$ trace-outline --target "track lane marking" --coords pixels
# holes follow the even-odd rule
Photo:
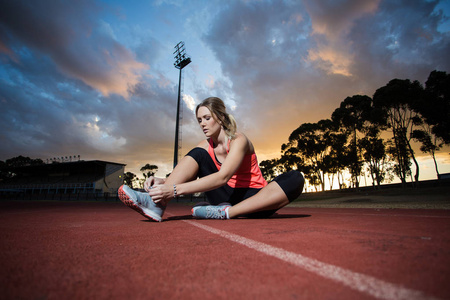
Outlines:
[[[195,221],[183,220],[184,222],[242,245],[259,252],[279,259],[306,270],[310,272],[323,277],[340,283],[350,288],[380,299],[402,299],[407,300],[440,299],[424,294],[423,292],[406,288],[402,286],[384,281],[371,276],[355,272],[330,264],[289,251],[231,233],[208,226]]]

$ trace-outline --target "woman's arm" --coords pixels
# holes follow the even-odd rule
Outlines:
[[[167,178],[159,178],[151,176],[144,183],[144,189],[148,192],[155,187],[167,183],[168,185],[176,183],[181,183],[191,181],[197,178],[197,172],[193,164],[197,164],[193,158],[186,156],[178,163]],[[198,144],[197,147],[207,150],[209,144],[207,140],[204,140]]]
[[[144,190],[148,192],[149,192],[153,185],[160,185],[165,183],[165,179],[152,176],[148,177],[144,183]]]
[[[240,134],[230,143],[230,150],[219,171],[194,181],[177,185],[177,194],[190,194],[198,192],[204,192],[212,190],[225,185],[228,181],[235,173],[240,166],[248,150],[249,143],[244,134]]]
[[[150,195],[157,204],[160,201],[167,202],[165,201],[174,197],[174,191],[173,184],[176,184],[176,189],[177,195],[182,195],[200,192],[206,192],[220,187],[226,184],[228,181],[235,173],[241,164],[244,157],[247,153],[249,149],[249,142],[245,135],[239,133],[236,138],[230,143],[230,150],[219,171],[199,179],[184,183],[177,184],[175,181],[171,186],[170,184],[160,185],[155,185],[155,187],[149,191]]]

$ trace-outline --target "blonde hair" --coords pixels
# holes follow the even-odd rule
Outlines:
[[[236,134],[237,128],[236,120],[234,118],[231,114],[227,113],[226,108],[224,102],[220,98],[216,97],[209,97],[202,101],[196,108],[196,116],[200,107],[205,107],[209,109],[213,116],[216,121],[221,124],[226,134],[229,139],[234,139]]]

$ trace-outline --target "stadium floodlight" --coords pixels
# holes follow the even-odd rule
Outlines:
[[[178,153],[179,145],[178,147],[179,137],[179,130],[180,108],[181,87],[182,75],[182,69],[186,66],[191,62],[191,58],[186,54],[184,42],[180,41],[174,48],[175,48],[174,56],[175,60],[174,66],[180,70],[179,75],[179,83],[178,92],[177,109],[176,124],[175,135],[174,158],[174,162],[173,167],[177,166],[178,157]]]

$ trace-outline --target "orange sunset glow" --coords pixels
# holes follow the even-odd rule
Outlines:
[[[357,95],[373,96],[376,90],[395,78],[417,80],[423,85],[433,70],[450,72],[450,5],[448,1],[413,1],[365,0],[331,1],[164,1],[108,1],[92,0],[70,2],[66,1],[4,1],[0,6],[0,65],[1,139],[0,161],[20,155],[44,160],[59,156],[80,155],[83,160],[102,160],[126,164],[126,170],[141,176],[140,168],[148,163],[158,166],[157,176],[163,177],[172,171],[179,70],[174,67],[174,45],[183,40],[192,62],[183,71],[182,156],[204,138],[194,115],[195,105],[211,95],[222,98],[237,121],[239,130],[245,133],[254,143],[259,161],[281,157],[281,144],[287,142],[290,134],[303,123],[312,123],[328,118],[346,97]],[[436,178],[432,159],[415,145],[422,169],[421,180]],[[449,147],[444,147],[437,154],[440,173],[450,173]]]

